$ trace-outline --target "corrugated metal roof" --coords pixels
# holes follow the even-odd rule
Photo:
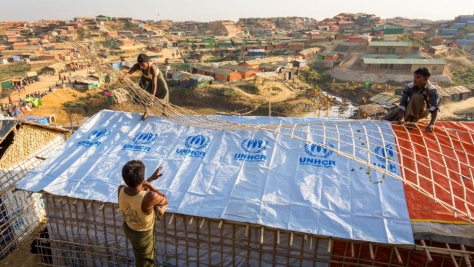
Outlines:
[[[233,72],[231,71],[218,68],[213,68],[201,65],[195,65],[197,66],[193,66],[193,68],[207,72],[221,75],[226,76]]]
[[[408,59],[423,59],[423,57],[419,55],[415,54],[409,54],[411,55],[407,55],[403,58]]]
[[[386,59],[395,59],[400,58],[400,56],[393,54],[386,54],[388,55],[383,55],[383,57],[381,58]]]
[[[367,115],[370,116],[382,113],[385,114],[387,113],[387,110],[382,106],[378,104],[374,103],[370,104],[368,104],[359,106],[357,107],[360,111],[365,112],[366,112]]]
[[[376,55],[371,54],[367,54],[361,57],[364,58],[378,58],[378,56]]]
[[[321,49],[317,47],[313,48],[305,49],[299,52],[299,54],[305,55],[308,54],[315,52],[317,52],[321,51]]]
[[[254,69],[243,66],[228,64],[224,65],[221,65],[220,68],[225,69],[234,70],[240,72],[248,72],[253,70]]]
[[[412,45],[411,42],[400,42],[382,41],[378,41],[374,42],[368,42],[369,46],[388,46],[395,47],[410,46]]]
[[[264,69],[262,68],[273,70],[271,71],[275,71],[281,68],[282,68],[282,66],[268,63],[263,63],[259,65],[259,68]]]
[[[422,64],[441,65],[445,65],[446,61],[443,59],[411,59],[407,58],[401,59],[400,58],[394,59],[385,59],[367,58],[363,58],[364,64]]]
[[[384,94],[378,94],[368,99],[372,102],[382,105],[389,106],[393,104],[394,103],[399,101],[399,97],[395,97],[390,95]]]
[[[324,51],[319,54],[322,56],[333,56],[339,53],[332,51]]]
[[[399,29],[403,28],[403,27],[391,25],[383,25],[379,26],[373,28],[374,31],[378,31],[386,29]]]
[[[449,96],[457,94],[468,93],[472,92],[471,91],[471,90],[464,86],[452,86],[454,87],[443,88],[439,88],[438,91],[439,95],[444,96]]]

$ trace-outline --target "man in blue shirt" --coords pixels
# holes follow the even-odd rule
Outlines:
[[[406,127],[410,129],[414,128],[416,123],[421,119],[426,118],[430,112],[431,114],[431,119],[426,128],[426,132],[433,132],[439,109],[439,98],[437,89],[429,82],[430,72],[427,68],[423,67],[418,69],[414,72],[414,77],[413,82],[408,84],[404,89],[402,93],[402,97],[399,106],[399,118],[398,125],[404,125],[405,121],[410,124]]]

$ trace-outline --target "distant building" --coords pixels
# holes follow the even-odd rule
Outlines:
[[[99,15],[95,17],[96,21],[109,21],[112,19],[108,16],[103,15]]]
[[[94,19],[93,17],[81,16],[77,17],[75,17],[74,20],[76,22],[80,22],[93,21]]]
[[[454,23],[453,26],[454,29],[458,29],[465,28],[466,26],[466,22],[461,22],[463,23]]]
[[[399,26],[387,25],[381,25],[383,26],[379,26],[372,28],[372,35],[376,36],[385,35],[404,34],[404,28]]]
[[[413,37],[422,39],[423,38],[426,36],[426,32],[420,31],[413,31],[415,32],[411,32],[410,35]]]
[[[349,43],[368,43],[372,41],[372,36],[366,35],[367,34],[363,34],[361,35],[357,34],[350,37],[349,38]]]
[[[455,21],[462,22],[474,21],[474,15],[461,15],[455,18],[457,20]]]
[[[340,55],[336,52],[332,51],[324,51],[319,54],[318,55],[318,60],[335,60],[339,59]]]
[[[425,67],[429,69],[432,75],[442,75],[444,71],[447,62],[443,59],[411,59],[389,58],[385,59],[371,58],[363,58],[363,62],[365,66],[366,70],[375,71],[388,72],[397,71],[401,71],[405,73],[413,73],[417,69],[421,67]]]
[[[471,91],[470,89],[464,86],[452,86],[454,87],[442,88],[438,88],[438,92],[441,100],[440,99],[440,104],[443,104],[447,102],[455,102],[465,100],[470,97]]]
[[[412,53],[412,46],[411,42],[390,42],[384,41],[386,42],[369,42],[368,44],[367,53],[370,54],[408,54]]]
[[[436,46],[431,46],[429,49],[429,53],[436,55],[446,53],[448,52],[448,47],[445,45],[438,45]]]
[[[441,38],[437,37],[435,39],[434,37],[431,41],[431,44],[434,45],[440,45],[444,44],[445,40]]]
[[[296,54],[304,59],[307,59],[315,56],[319,54],[321,50],[322,49],[315,47],[317,48],[313,48],[305,49],[299,52],[300,53]]]
[[[206,66],[199,64],[196,65],[192,67],[192,71],[193,75],[195,73],[212,77],[216,80],[218,81],[227,82],[241,80],[242,78],[239,72],[227,70],[226,69],[216,68]]]
[[[252,77],[256,75],[254,74],[260,71],[252,68],[241,66],[229,64],[227,64],[225,65],[220,66],[221,69],[224,69],[237,72],[240,74],[243,79],[247,79]]]
[[[454,29],[444,28],[446,29],[441,29],[441,35],[456,35],[458,33],[458,29]]]

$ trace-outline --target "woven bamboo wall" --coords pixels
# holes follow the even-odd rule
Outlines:
[[[163,266],[314,266],[386,266],[397,267],[420,266],[455,266],[449,254],[430,254],[433,261],[430,263],[425,252],[416,250],[415,247],[400,246],[396,248],[388,245],[337,239],[275,229],[254,225],[167,213],[155,227],[157,261]],[[41,239],[46,248],[51,248],[50,254],[44,253],[43,258],[48,258],[50,263],[42,262],[43,266],[72,266],[76,267],[95,266],[112,266],[117,267],[134,266],[133,253],[129,243],[125,239],[122,228],[123,220],[116,204],[61,197],[48,194],[44,196],[48,221],[49,239]],[[465,257],[455,253],[454,258],[458,266],[467,266]]]
[[[15,185],[32,170],[37,166],[59,146],[65,142],[66,135],[60,132],[31,125],[22,125],[18,130],[14,130],[15,135],[13,143],[8,147],[0,161],[0,251],[0,259],[2,259],[13,249],[38,227],[40,221],[44,216],[44,206],[39,194],[33,194],[28,192],[18,191],[14,190]]]

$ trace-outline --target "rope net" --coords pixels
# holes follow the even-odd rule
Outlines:
[[[438,123],[434,133],[424,133],[424,123],[409,131],[403,126],[385,124],[374,121],[340,120],[312,122],[308,123],[256,125],[231,122],[213,117],[204,116],[154,97],[129,79],[124,77],[123,73],[113,68],[110,63],[96,54],[93,47],[87,48],[80,44],[73,42],[83,57],[89,61],[99,75],[106,78],[112,84],[116,85],[117,90],[125,90],[129,101],[134,105],[147,108],[149,114],[160,116],[176,124],[205,129],[233,131],[238,130],[258,130],[286,136],[304,141],[309,144],[314,144],[366,166],[368,170],[368,176],[373,169],[383,174],[381,179],[370,179],[374,183],[381,183],[387,175],[402,181],[416,192],[421,193],[427,201],[443,208],[448,218],[456,218],[467,222],[474,223],[472,215],[474,211],[474,177],[473,173],[474,159],[474,124]],[[371,160],[371,155],[379,158],[381,153],[385,164],[374,164]],[[342,145],[352,147],[352,153],[341,149]],[[390,157],[397,150],[399,158]],[[337,143],[337,146],[328,146],[327,142]],[[394,168],[400,168],[400,173],[393,172]],[[376,151],[381,145],[383,151]],[[386,131],[392,133],[387,136]],[[319,142],[314,140],[324,140]]]

